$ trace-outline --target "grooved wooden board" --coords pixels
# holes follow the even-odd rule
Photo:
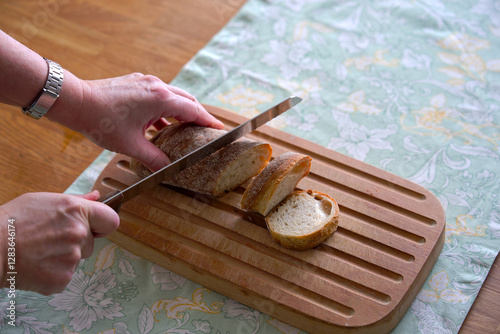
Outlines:
[[[271,143],[274,157],[289,150],[309,155],[313,160],[310,174],[299,183],[298,189],[312,189],[329,194],[339,202],[340,220],[338,231],[324,243],[309,251],[289,251],[273,242],[262,218],[242,211],[239,204],[245,185],[220,198],[213,198],[160,185],[140,195],[122,206],[120,228],[108,238],[127,249],[181,275],[282,321],[311,333],[382,333],[390,331],[399,321],[417,294],[437,259],[444,242],[445,220],[444,210],[435,196],[425,189],[404,179],[359,161],[265,125],[247,137]],[[103,194],[132,184],[139,179],[128,168],[130,159],[118,154],[102,172],[94,187]],[[231,129],[245,120],[242,116],[215,107],[205,106]]]

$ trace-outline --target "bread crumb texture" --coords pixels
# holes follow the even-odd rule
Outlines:
[[[291,194],[270,212],[266,218],[266,222],[274,240],[286,248],[297,250],[303,250],[313,248],[321,243],[334,233],[338,225],[339,210],[338,205],[334,199],[327,195],[316,191],[309,190],[307,191],[295,191]]]
[[[237,187],[260,172],[268,164],[273,150],[269,144],[243,138],[226,146],[169,179],[164,183],[191,190],[203,194],[215,196],[221,196]],[[160,148],[173,162],[226,133],[227,131],[198,126],[192,123],[184,123],[180,122],[169,125],[157,133],[150,141]],[[152,174],[146,167],[136,160],[132,159],[131,168],[136,174],[142,177]]]
[[[310,170],[312,160],[309,156],[293,152],[286,152],[273,159],[251,182],[243,194],[240,205],[243,209],[257,212],[265,216],[277,205],[296,189],[295,188],[302,178],[306,176]]]

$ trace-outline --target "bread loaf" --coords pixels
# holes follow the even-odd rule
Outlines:
[[[289,249],[296,250],[306,250],[315,247],[324,241],[336,231],[338,225],[339,209],[338,205],[334,199],[327,195],[316,191],[309,190],[307,191],[295,191],[291,194],[270,212],[266,217],[266,223],[269,230],[274,241]]]
[[[273,150],[269,144],[245,139],[241,139],[221,149],[192,166],[182,171],[164,183],[208,195],[221,196],[237,187],[260,172],[268,164]],[[161,130],[150,141],[161,149],[173,162],[204,145],[226,133],[226,131],[200,126],[190,123],[183,123],[179,122],[170,125]],[[137,175],[144,177],[151,174],[150,170],[133,158],[131,162],[131,168]]]
[[[309,173],[312,159],[308,156],[302,154],[291,152],[286,152],[273,159],[251,182],[243,194],[241,201],[241,206],[243,209],[257,212],[265,216],[277,205],[291,193],[294,191],[299,181]]]

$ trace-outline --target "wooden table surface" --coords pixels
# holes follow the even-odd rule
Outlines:
[[[37,1],[19,0],[14,1],[0,0],[0,28],[4,31],[49,59],[53,59],[82,79],[98,79],[118,76],[134,72],[154,74],[166,82],[170,82],[177,74],[185,63],[219,31],[243,4],[245,0],[215,0],[211,1],[195,0],[171,1],[161,0],[80,0],[76,1],[60,0]],[[63,192],[99,154],[102,150],[80,134],[45,119],[35,121],[23,115],[18,108],[0,105],[1,160],[0,165],[0,203],[4,203],[24,193],[42,191]],[[459,333],[500,333],[500,266],[498,257],[489,275]]]

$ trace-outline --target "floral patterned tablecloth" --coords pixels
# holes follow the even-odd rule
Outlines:
[[[393,332],[398,333],[457,333],[477,295],[500,248],[500,6],[497,0],[448,1],[428,0],[403,1],[387,0],[374,2],[358,1],[301,0],[279,1],[249,0],[235,17],[184,68],[172,83],[189,91],[202,102],[226,108],[250,117],[293,93],[305,99],[301,104],[273,122],[273,126],[401,176],[427,188],[439,198],[446,212],[446,241],[440,257],[417,297]],[[8,326],[6,317],[9,298],[5,290],[0,292],[0,331],[9,333],[301,333],[301,331],[207,289],[172,272],[149,262],[106,240],[98,240],[92,257],[81,262],[72,281],[63,293],[47,297],[19,290],[16,299],[16,327]],[[97,176],[113,154],[105,151],[68,189],[68,193],[83,193],[89,190]]]

